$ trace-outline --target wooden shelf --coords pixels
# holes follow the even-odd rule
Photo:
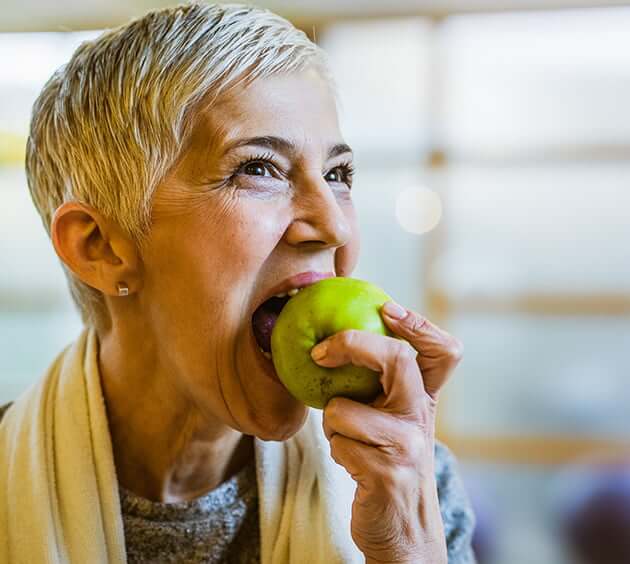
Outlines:
[[[491,462],[526,464],[543,464],[556,465],[589,458],[598,459],[617,459],[623,457],[630,458],[630,440],[626,441],[607,439],[598,439],[582,438],[571,436],[555,436],[551,437],[531,436],[496,437],[462,436],[447,434],[439,434],[439,439],[443,442],[461,459]]]
[[[555,295],[551,294],[527,294],[519,296],[502,298],[485,295],[471,295],[461,298],[451,298],[439,290],[427,290],[427,301],[432,311],[438,312],[440,316],[454,314],[506,314],[569,315],[621,315],[625,316],[630,315],[630,294]]]

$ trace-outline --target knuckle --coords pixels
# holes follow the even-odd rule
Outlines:
[[[396,452],[399,464],[410,465],[414,463],[414,461],[419,460],[425,450],[426,442],[423,432],[414,426],[407,426],[406,432],[403,433],[397,437],[396,446]]]
[[[331,458],[337,463],[340,464],[339,456],[339,452],[340,448],[337,434],[333,434],[329,440]]]
[[[407,320],[408,326],[410,331],[414,333],[418,333],[422,332],[425,326],[426,322],[426,318],[423,317],[414,312],[410,312],[412,313],[408,316],[408,322]]]
[[[336,397],[329,400],[324,409],[324,418],[327,423],[333,423],[337,418],[339,414],[339,401]]]
[[[411,361],[416,362],[417,351],[406,341],[398,341],[396,356],[398,361],[405,364]]]
[[[401,340],[397,340],[394,347],[393,353],[388,364],[395,370],[404,370],[412,364],[416,364],[417,352],[409,343]]]
[[[395,465],[388,468],[386,472],[381,473],[379,477],[379,486],[386,492],[390,494],[395,494],[398,492],[403,491],[404,487],[410,483],[410,471],[406,466],[400,465]]]
[[[462,360],[464,351],[464,347],[462,341],[452,336],[450,343],[448,347],[448,354],[453,364],[457,364]]]
[[[346,330],[339,334],[339,339],[342,344],[346,347],[350,347],[356,342],[357,338],[357,331],[352,329]]]
[[[412,457],[415,448],[414,441],[406,434],[402,434],[402,436],[397,437],[395,444],[395,451],[396,457],[399,462],[405,462],[407,459]]]
[[[433,440],[426,434],[431,432],[423,428],[420,428],[417,433],[414,433],[414,437],[407,445],[408,458],[412,463],[426,458],[431,456],[433,448]]]

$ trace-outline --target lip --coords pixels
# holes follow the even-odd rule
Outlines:
[[[293,289],[306,287],[324,279],[335,277],[335,272],[325,272],[307,271],[291,276],[270,289],[268,293],[263,297],[254,310],[267,300],[272,297],[278,294],[285,293]]]
[[[260,352],[258,344],[252,331],[250,325],[249,338],[254,356],[256,357],[256,361],[264,373],[274,382],[286,390],[286,389],[280,380],[275,370],[272,360],[268,359]]]
[[[329,272],[305,271],[287,278],[275,286],[271,288],[255,307],[253,312],[266,300],[280,293],[285,293],[294,288],[302,288],[313,284],[324,279],[335,277],[335,272]],[[276,384],[286,390],[279,378],[276,372],[272,360],[266,358],[260,351],[250,323],[248,328],[249,338],[254,355],[259,366],[266,375]]]

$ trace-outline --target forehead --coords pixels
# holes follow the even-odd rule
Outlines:
[[[299,146],[305,144],[327,146],[341,140],[335,99],[330,87],[317,71],[310,69],[302,72],[261,78],[250,83],[233,89],[209,108],[196,116],[192,140],[193,144],[210,145],[218,151],[235,139],[252,136],[273,136],[285,138]]]

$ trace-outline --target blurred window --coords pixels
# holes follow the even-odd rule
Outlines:
[[[83,41],[95,36],[97,32],[75,33],[0,33],[0,404],[13,400],[33,382],[39,379],[52,360],[77,334],[81,326],[79,317],[72,305],[61,266],[30,197],[24,171],[24,147],[28,130],[32,105],[44,84],[57,68],[66,63],[77,46]]]
[[[440,68],[442,72],[442,118],[440,122],[441,140],[450,156],[472,159],[543,158],[558,156],[602,156],[630,146],[630,79],[630,11],[626,9],[594,10],[460,16],[448,18],[440,29]]]
[[[430,290],[447,307],[449,327],[464,341],[467,353],[447,396],[444,421],[449,433],[486,435],[623,436],[630,422],[618,399],[630,396],[627,353],[630,348],[630,180],[630,105],[626,103],[630,90],[630,9],[613,9],[570,12],[461,16],[446,19],[439,31],[440,83],[443,96],[439,105],[438,138],[446,157],[442,195],[445,211],[436,259],[427,274]]]

